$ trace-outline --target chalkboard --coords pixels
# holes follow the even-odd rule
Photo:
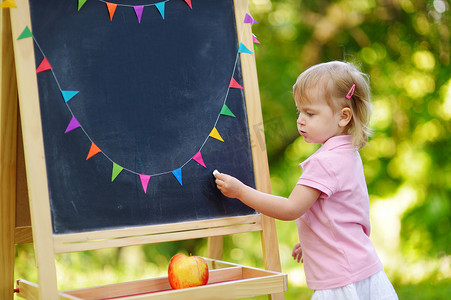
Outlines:
[[[247,117],[240,61],[240,46],[237,36],[233,0],[192,0],[192,9],[184,0],[172,0],[164,2],[146,1],[116,1],[115,13],[111,15],[104,0],[88,0],[78,11],[78,1],[30,0],[30,10],[35,51],[36,67],[42,65],[44,71],[37,73],[53,232],[58,234],[219,218],[257,213],[236,199],[225,198],[216,188],[212,174],[214,169],[233,174],[246,184],[254,187],[255,183]],[[101,151],[87,159],[88,153],[94,144]]]

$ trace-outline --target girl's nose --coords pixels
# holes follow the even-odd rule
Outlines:
[[[302,113],[299,113],[299,118],[298,116],[297,122],[298,124],[303,125],[304,123],[304,119]]]

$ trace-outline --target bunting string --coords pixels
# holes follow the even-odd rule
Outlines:
[[[87,160],[100,153],[112,163],[112,176],[111,181],[114,181],[121,172],[125,171],[139,176],[145,194],[151,177],[163,175],[172,173],[180,184],[183,185],[182,176],[182,168],[186,166],[189,162],[193,160],[205,168],[206,168],[201,152],[210,137],[220,141],[224,142],[216,127],[221,115],[232,117],[236,117],[226,104],[230,89],[232,88],[239,89],[244,89],[234,78],[239,57],[241,53],[253,54],[254,53],[241,42],[239,45],[230,78],[230,82],[223,99],[221,109],[217,116],[212,129],[201,145],[196,153],[179,167],[175,169],[152,174],[146,174],[140,173],[126,167],[121,166],[114,161],[108,154],[104,152],[97,146],[84,127],[77,119],[69,104],[70,101],[79,94],[79,91],[69,91],[62,88],[58,79],[49,61],[37,40],[28,27],[26,27],[17,39],[32,37],[35,44],[44,58],[36,69],[36,73],[51,71],[52,75],[65,102],[67,108],[71,115],[71,119],[65,131],[66,134],[78,128],[80,128],[91,144],[86,160]],[[256,23],[250,15],[246,13],[245,23]],[[98,0],[103,2],[103,0]]]
[[[118,6],[125,7],[131,7],[142,6],[144,7],[155,6],[156,4],[168,2],[171,0],[166,0],[155,3],[145,4],[136,5],[128,4],[114,3],[109,1],[101,0],[97,0],[97,1],[105,3],[110,3]],[[79,2],[81,1],[83,0],[79,0]]]
[[[146,4],[140,4],[136,5],[128,4],[116,3],[104,0],[97,0],[97,1],[105,3],[111,20],[112,21],[115,13],[118,6],[121,7],[133,8],[139,23],[141,22],[143,11],[145,7],[155,6],[164,20],[165,16],[165,4],[171,0],[165,0],[154,3]],[[78,12],[83,7],[87,0],[78,0]],[[192,9],[192,5],[191,0],[184,0],[188,6]]]

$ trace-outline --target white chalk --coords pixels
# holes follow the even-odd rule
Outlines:
[[[214,170],[213,173],[214,176],[216,176],[216,174],[220,174],[221,173],[217,170]]]

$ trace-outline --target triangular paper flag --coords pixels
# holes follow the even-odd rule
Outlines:
[[[200,151],[196,153],[192,158],[201,165],[206,168],[206,166],[204,162]]]
[[[106,3],[110,17],[111,22],[112,21],[115,11],[117,7],[117,4],[108,2],[106,2]]]
[[[219,140],[223,142],[224,142],[224,141],[215,127],[214,127],[212,131],[210,132],[209,136]]]
[[[141,21],[141,19],[144,7],[143,5],[138,5],[140,6],[135,6],[133,7],[137,17],[139,24]]]
[[[61,91],[63,97],[66,103],[70,100],[77,94],[80,92],[78,91]]]
[[[33,35],[28,26],[26,26],[22,33],[21,33],[17,39],[18,40],[29,37],[33,37]]]
[[[172,171],[173,174],[176,178],[180,184],[180,185],[184,185],[182,183],[182,175],[181,168],[179,168],[177,169]]]
[[[192,10],[192,7],[191,0],[184,0],[189,6]]]
[[[160,3],[155,3],[156,8],[157,8],[161,15],[164,20],[165,10],[165,2],[158,2]]]
[[[76,116],[72,116],[72,118],[67,127],[65,131],[65,133],[67,133],[77,128],[81,127],[80,123],[78,121],[75,117]]]
[[[227,104],[224,104],[221,110],[220,114],[233,117],[236,117],[232,112],[226,105]]]
[[[47,59],[47,58],[44,57],[44,58],[38,67],[36,71],[36,73],[38,73],[49,70],[52,68],[50,64]]]
[[[144,192],[145,194],[147,191],[148,183],[150,179],[150,177],[152,176],[148,175],[141,174],[139,175],[141,182]]]
[[[86,159],[87,160],[93,156],[99,153],[100,152],[102,151],[92,142],[89,152]]]
[[[253,33],[253,42],[256,43],[260,44],[260,43],[257,39],[255,35]]]
[[[87,0],[78,0],[78,12],[80,10],[82,6],[86,3]]]
[[[250,15],[246,13],[244,21],[244,23],[257,23],[259,22],[255,21],[256,20],[251,17],[253,16],[250,16]]]
[[[0,4],[0,8],[4,8],[17,7],[17,5],[15,1],[13,0],[6,0]]]
[[[123,167],[122,167],[117,164],[113,162],[112,177],[111,181],[113,182],[114,180],[119,174],[123,169]]]
[[[240,43],[239,49],[238,52],[241,53],[248,53],[252,54],[253,52],[248,49],[243,43]]]
[[[243,88],[232,76],[229,86],[230,88],[234,88],[243,89]]]

